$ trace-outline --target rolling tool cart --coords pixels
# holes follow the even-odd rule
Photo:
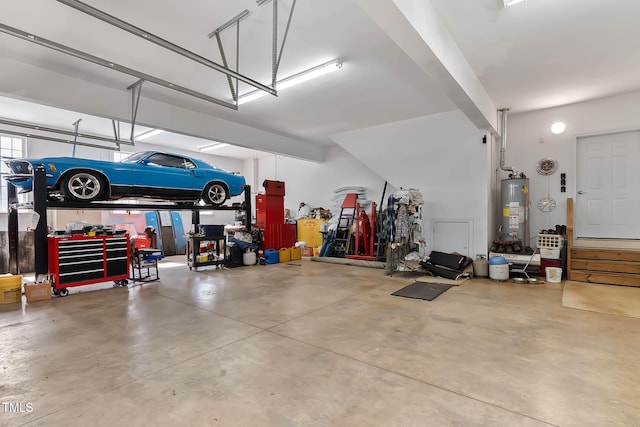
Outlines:
[[[165,258],[161,250],[150,248],[133,248],[131,252],[131,265],[132,271],[131,280],[135,282],[139,281],[146,282],[159,280],[158,265],[158,260]]]
[[[110,281],[121,286],[127,286],[129,275],[129,236],[125,235],[86,236],[82,235],[67,237],[48,237],[49,269],[52,279],[53,294],[63,297],[69,294],[68,288]]]

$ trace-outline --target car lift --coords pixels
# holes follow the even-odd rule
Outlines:
[[[187,207],[170,204],[115,204],[107,202],[75,202],[47,200],[46,173],[44,167],[37,167],[34,171],[33,196],[33,210],[38,219],[34,234],[35,270],[36,278],[48,275],[47,211],[49,208],[58,209],[90,209],[109,210],[114,209],[147,210],[191,210],[194,230],[198,228],[200,221],[200,210],[240,210],[236,207],[230,206],[191,206]],[[9,266],[15,265],[15,273],[19,274],[18,267],[18,207],[15,187],[8,184],[9,217],[8,221],[9,237]],[[245,199],[242,210],[246,211],[244,223],[247,232],[251,232],[251,185],[244,185],[244,191]]]

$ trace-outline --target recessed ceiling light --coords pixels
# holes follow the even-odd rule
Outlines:
[[[566,128],[566,127],[565,123],[561,122],[557,122],[553,124],[552,123],[551,129],[550,127],[552,133],[556,134],[560,134],[564,132]]]

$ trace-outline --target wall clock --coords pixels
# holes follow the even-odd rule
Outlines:
[[[558,162],[554,159],[550,158],[544,158],[539,160],[537,164],[537,172],[542,175],[550,175],[557,171],[558,166]]]
[[[556,207],[556,202],[553,198],[549,197],[546,197],[539,200],[537,206],[540,211],[545,212],[549,212],[553,211]]]

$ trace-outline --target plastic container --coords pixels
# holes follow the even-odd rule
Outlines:
[[[302,256],[309,257],[313,256],[313,248],[308,247],[304,247],[303,249],[302,247]]]
[[[473,262],[473,271],[475,276],[480,277],[488,277],[489,273],[489,265],[484,255],[478,254]]]
[[[314,247],[313,250],[313,255],[314,257],[318,257],[320,252],[320,248],[318,247]]]
[[[275,264],[279,263],[279,251],[278,251],[274,249],[268,249],[264,251],[265,259],[265,264]]]
[[[541,258],[552,259],[559,259],[560,257],[560,249],[559,249],[540,248],[540,254]]]
[[[509,266],[507,261],[504,257],[500,256],[494,256],[489,259],[489,277],[494,280],[501,281],[505,281],[509,279]]]
[[[6,304],[20,302],[22,301],[22,275],[9,275],[7,276],[0,276],[0,304]]]
[[[294,247],[290,249],[291,255],[291,260],[300,260],[302,256],[302,250],[298,247]]]
[[[257,259],[256,252],[251,250],[249,250],[243,253],[243,265],[247,266],[256,265],[257,263]]]
[[[546,278],[547,282],[552,283],[560,283],[562,279],[562,272],[563,272],[562,268],[556,267],[547,267],[546,270]]]
[[[279,251],[279,261],[280,263],[287,262],[291,260],[291,252],[290,248],[281,248]]]

